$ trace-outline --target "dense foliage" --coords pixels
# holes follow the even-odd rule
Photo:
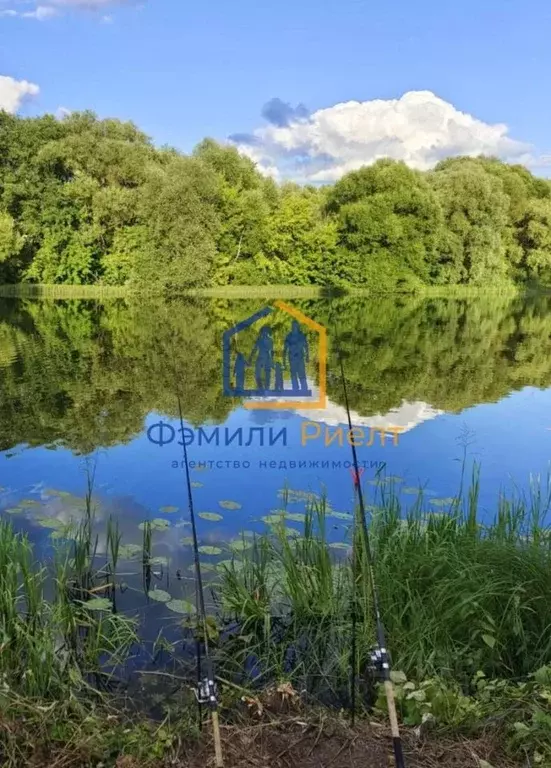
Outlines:
[[[551,278],[551,182],[533,177],[523,166],[510,166],[492,158],[458,158],[445,160],[425,174],[388,159],[349,173],[330,188],[301,187],[290,183],[279,186],[259,173],[252,162],[233,149],[206,139],[187,157],[170,148],[157,149],[132,123],[97,119],[93,112],[75,113],[59,121],[52,116],[19,118],[0,112],[0,283],[18,282],[125,285],[158,290],[218,285],[282,283],[410,289],[427,284],[507,284]]]

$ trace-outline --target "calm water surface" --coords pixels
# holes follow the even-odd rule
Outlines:
[[[155,533],[155,554],[170,561],[168,568],[161,566],[158,577],[164,586],[176,568],[187,573],[192,561],[181,448],[176,442],[160,446],[147,437],[159,437],[159,421],[179,428],[177,394],[179,390],[186,427],[210,433],[219,426],[220,444],[189,445],[190,460],[210,468],[192,471],[196,511],[221,517],[199,520],[201,545],[221,548],[222,554],[204,554],[205,563],[229,557],[238,532],[264,530],[263,518],[281,507],[281,488],[292,488],[289,511],[301,514],[307,493],[325,490],[332,510],[344,513],[352,510],[350,447],[315,439],[301,445],[301,429],[306,422],[320,423],[320,434],[346,422],[337,358],[337,338],[341,343],[354,425],[404,428],[396,446],[391,438],[358,448],[359,458],[367,467],[363,479],[371,498],[381,489],[375,483],[375,466],[383,463],[405,508],[413,503],[417,486],[424,485],[427,507],[442,510],[459,488],[462,458],[481,463],[480,516],[492,518],[500,490],[528,493],[530,474],[546,476],[551,450],[551,300],[543,297],[527,300],[503,298],[468,300],[294,300],[293,305],[328,329],[328,407],[322,411],[254,411],[222,393],[222,333],[263,306],[261,301],[204,300],[195,302],[112,301],[104,304],[86,301],[0,301],[0,513],[31,535],[39,550],[49,548],[52,536],[61,536],[63,523],[81,517],[87,470],[94,470],[99,548],[105,547],[104,523],[111,514],[119,518],[125,544],[141,545],[140,523],[147,519],[161,520]],[[224,429],[255,435],[252,445],[224,444]],[[346,536],[346,521],[335,517],[331,528],[334,542]],[[285,427],[287,444],[268,445],[269,429],[276,435]],[[262,429],[265,445],[257,444]]]

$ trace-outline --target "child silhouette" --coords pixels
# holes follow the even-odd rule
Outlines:
[[[274,368],[275,366],[275,391],[279,392],[284,391],[283,366],[281,362],[276,362]]]
[[[242,352],[238,352],[235,361],[234,365],[235,387],[236,392],[243,392],[245,388],[245,382],[246,368],[250,366],[245,356]]]

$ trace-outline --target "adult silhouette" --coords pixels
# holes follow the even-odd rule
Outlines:
[[[286,337],[284,347],[284,366],[287,359],[289,360],[289,364],[293,391],[303,391],[307,390],[306,370],[306,364],[309,360],[309,350],[307,336],[301,331],[299,322],[294,320],[292,324],[292,328]]]
[[[250,362],[251,364],[256,353],[255,372],[256,384],[257,388],[260,392],[264,392],[270,389],[271,374],[273,366],[273,346],[272,329],[267,324],[261,328],[251,354]]]

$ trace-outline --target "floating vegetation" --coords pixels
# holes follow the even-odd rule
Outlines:
[[[185,546],[193,546],[194,542],[194,540],[192,536],[187,536],[189,537],[184,537],[179,540],[182,545]]]
[[[183,614],[195,614],[196,612],[195,606],[191,602],[181,599],[172,599],[166,603],[167,608],[176,613]]]
[[[243,539],[237,539],[229,542],[229,546],[232,551],[239,552],[243,552],[251,546],[251,542],[249,542]]]
[[[351,545],[349,545],[344,542],[334,542],[329,544],[329,547],[333,549],[349,549]]]
[[[168,505],[170,506],[163,506],[159,508],[159,511],[164,514],[172,514],[178,512],[179,508],[176,506],[172,506]]]
[[[237,510],[242,508],[242,505],[236,502],[228,500],[218,501],[220,507],[221,507],[228,510]]]
[[[42,506],[41,503],[36,500],[30,499],[24,499],[17,503],[19,504],[17,505],[24,509],[29,509],[38,507]]]
[[[262,522],[268,525],[280,524],[284,524],[285,520],[285,516],[282,514],[274,514],[270,515],[267,515],[260,518]]]
[[[102,597],[97,597],[83,603],[84,607],[88,610],[93,611],[112,611],[112,602],[108,598]]]
[[[171,595],[167,592],[163,590],[159,589],[155,588],[148,593],[148,597],[153,600],[159,602],[164,603],[168,603],[173,599]]]
[[[407,486],[401,489],[401,493],[412,495],[417,495],[423,491],[423,489],[418,487],[408,486]]]
[[[64,527],[66,524],[56,518],[48,517],[35,518],[34,522],[38,525],[45,528],[58,529]]]
[[[301,532],[298,530],[294,528],[289,527],[285,527],[284,531],[286,536],[292,538],[298,538],[301,536]]]
[[[2,510],[2,512],[7,514],[14,515],[22,513],[24,511],[22,507],[11,507],[13,508],[9,508]]]
[[[438,507],[450,506],[456,502],[456,498],[450,497],[443,498],[438,498],[430,499],[429,502],[431,504]]]
[[[203,545],[198,548],[199,552],[206,555],[218,555],[222,554],[223,550],[219,547],[208,545]]]
[[[169,521],[161,518],[156,518],[150,521],[144,521],[138,525],[139,529],[143,531],[145,528],[147,523],[149,522],[151,530],[160,530],[160,531],[168,529],[171,525]]]
[[[132,559],[143,552],[143,548],[142,545],[134,544],[121,544],[119,548],[119,554],[120,558],[127,560]]]
[[[336,518],[338,519],[350,521],[354,519],[354,518],[353,514],[349,513],[331,511],[327,515],[327,517]]]
[[[210,562],[201,562],[200,564],[202,572],[207,572],[216,571],[218,565]],[[195,564],[188,565],[188,571],[195,572]]]
[[[203,483],[196,481],[192,481],[190,484],[192,488],[199,488],[203,487]]]
[[[293,522],[304,522],[306,519],[306,515],[302,513],[290,513],[285,515],[285,520]]]
[[[307,491],[288,489],[280,489],[277,495],[288,503],[305,503],[309,505],[324,505],[325,510],[329,510],[331,506],[326,498],[322,495],[311,491]]]
[[[155,566],[161,566],[168,567],[169,559],[165,556],[156,556],[151,558],[150,557],[149,563],[150,565]]]
[[[217,513],[207,512],[200,512],[198,515],[200,518],[208,521],[217,522],[223,520],[223,516]]]

